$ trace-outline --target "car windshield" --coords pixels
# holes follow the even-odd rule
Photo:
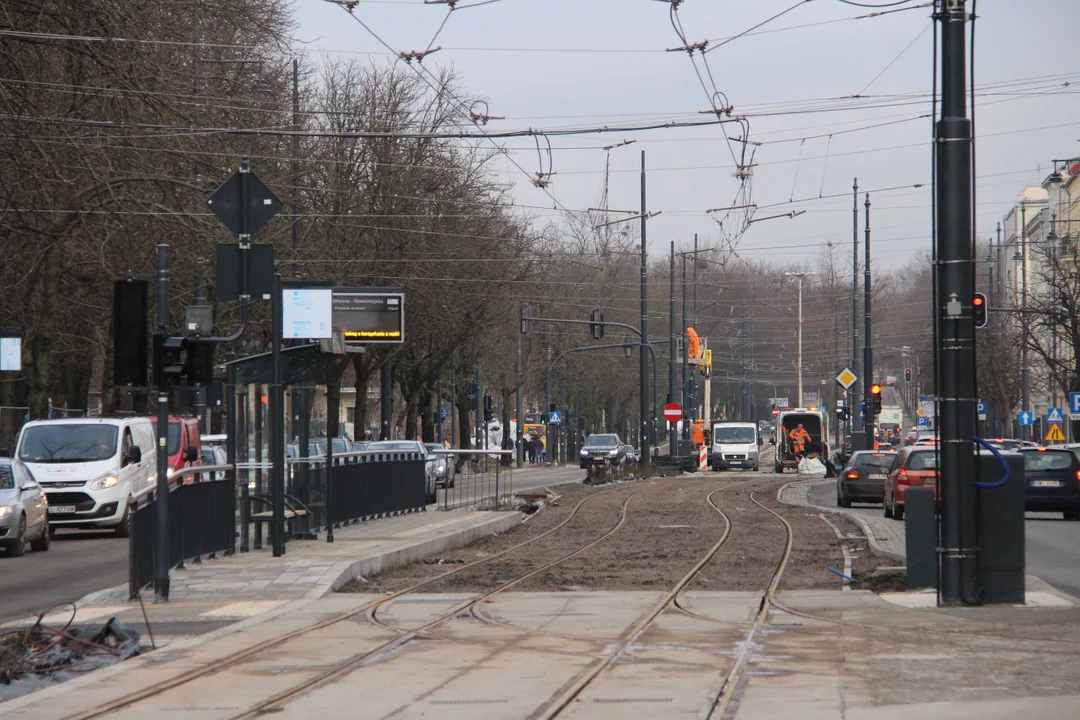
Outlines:
[[[937,465],[937,454],[934,452],[917,452],[911,454],[907,463],[907,469],[912,470],[921,470],[936,469]]]
[[[592,435],[587,439],[584,448],[618,447],[619,444],[617,435],[610,435],[605,434],[601,435]]]
[[[751,427],[727,426],[717,426],[714,430],[714,440],[719,443],[740,444],[752,443],[756,441],[756,436],[755,429]]]
[[[858,455],[855,463],[857,467],[868,467],[886,469],[891,466],[896,456],[896,453],[868,453]]]
[[[1070,469],[1072,465],[1072,453],[1067,451],[1030,451],[1023,453],[1025,469],[1029,471],[1034,470],[1057,470]]]
[[[93,424],[54,424],[50,423],[26,428],[20,445],[19,458],[25,462],[56,463],[87,462],[105,460],[114,456],[116,452],[118,431],[116,426]]]
[[[9,464],[0,465],[0,490],[10,490],[15,488],[12,466]]]

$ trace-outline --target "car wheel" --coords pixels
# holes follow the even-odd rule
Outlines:
[[[24,514],[20,518],[15,537],[13,543],[8,546],[8,553],[9,557],[20,557],[24,556],[26,548],[26,519]]]
[[[114,531],[114,536],[118,538],[126,538],[130,537],[130,530],[129,521],[131,506],[129,499],[120,522],[116,527]]]
[[[42,531],[39,537],[31,541],[30,544],[31,550],[35,552],[44,552],[49,550],[50,544],[50,532],[46,521],[45,527]]]

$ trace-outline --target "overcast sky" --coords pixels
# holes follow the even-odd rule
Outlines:
[[[829,239],[851,246],[851,180],[871,191],[874,258],[891,266],[930,246],[930,99],[933,41],[929,6],[858,19],[875,11],[828,0],[684,0],[677,14],[689,43],[709,40],[708,69],[695,53],[696,68],[686,52],[664,52],[683,43],[669,19],[669,3],[655,0],[496,0],[469,9],[465,0],[448,16],[447,6],[414,0],[360,0],[351,19],[343,8],[323,0],[296,0],[297,35],[315,60],[371,54],[375,62],[393,62],[385,46],[356,20],[360,19],[394,51],[424,50],[446,20],[433,45],[443,48],[425,60],[426,68],[453,62],[469,95],[489,100],[490,130],[600,126],[707,120],[713,81],[736,111],[751,115],[751,140],[762,142],[754,157],[753,192],[757,218],[803,209],[804,215],[755,223],[737,245],[741,256],[811,262]],[[1075,0],[982,0],[976,24],[978,234],[987,237],[1025,184],[1042,182],[1054,159],[1080,155],[1080,103],[1072,86],[1080,77],[1072,36],[1080,25],[1080,3]],[[651,252],[664,252],[671,238],[683,244],[699,232],[702,244],[715,241],[719,229],[705,210],[731,205],[738,189],[731,150],[724,136],[741,137],[737,125],[553,138],[552,181],[546,192],[532,185],[531,174],[549,170],[545,141],[541,158],[529,137],[501,141],[524,172],[504,158],[497,165],[515,200],[546,220],[558,220],[555,203],[576,211],[596,206],[604,180],[605,146],[632,138],[638,143],[610,151],[610,208],[638,209],[640,151],[646,151],[649,210],[663,213],[648,222]],[[757,31],[718,47],[722,41],[792,8]],[[838,100],[858,93],[864,100]]]

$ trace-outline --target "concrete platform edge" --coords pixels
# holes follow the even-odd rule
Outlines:
[[[836,507],[824,507],[813,504],[808,501],[806,492],[812,484],[832,484],[836,481],[812,481],[807,479],[789,482],[780,488],[777,495],[778,501],[782,503],[816,509],[827,513],[843,514],[860,526],[867,537],[872,550],[876,554],[892,559],[902,564],[906,563],[906,555],[885,548],[878,540],[869,524],[859,514],[846,512],[844,508]],[[782,498],[783,492],[787,487],[791,487],[802,490],[801,501],[793,502]]]

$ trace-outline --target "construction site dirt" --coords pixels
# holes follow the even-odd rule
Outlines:
[[[515,586],[512,591],[667,590],[728,532],[726,542],[687,589],[715,591],[759,591],[766,586],[783,551],[786,533],[782,522],[764,508],[780,513],[793,527],[793,546],[781,589],[841,589],[844,585],[845,560],[855,581],[868,580],[876,566],[890,563],[885,559],[872,556],[858,527],[845,517],[780,504],[775,497],[785,480],[763,474],[704,474],[657,478],[593,487],[580,484],[561,485],[551,489],[560,496],[511,531],[372,577],[354,580],[342,588],[343,592],[388,593],[482,559],[555,529],[549,535],[501,557],[459,571],[420,589],[429,593],[475,592],[493,589],[550,562],[570,554],[622,524],[599,543]]]

